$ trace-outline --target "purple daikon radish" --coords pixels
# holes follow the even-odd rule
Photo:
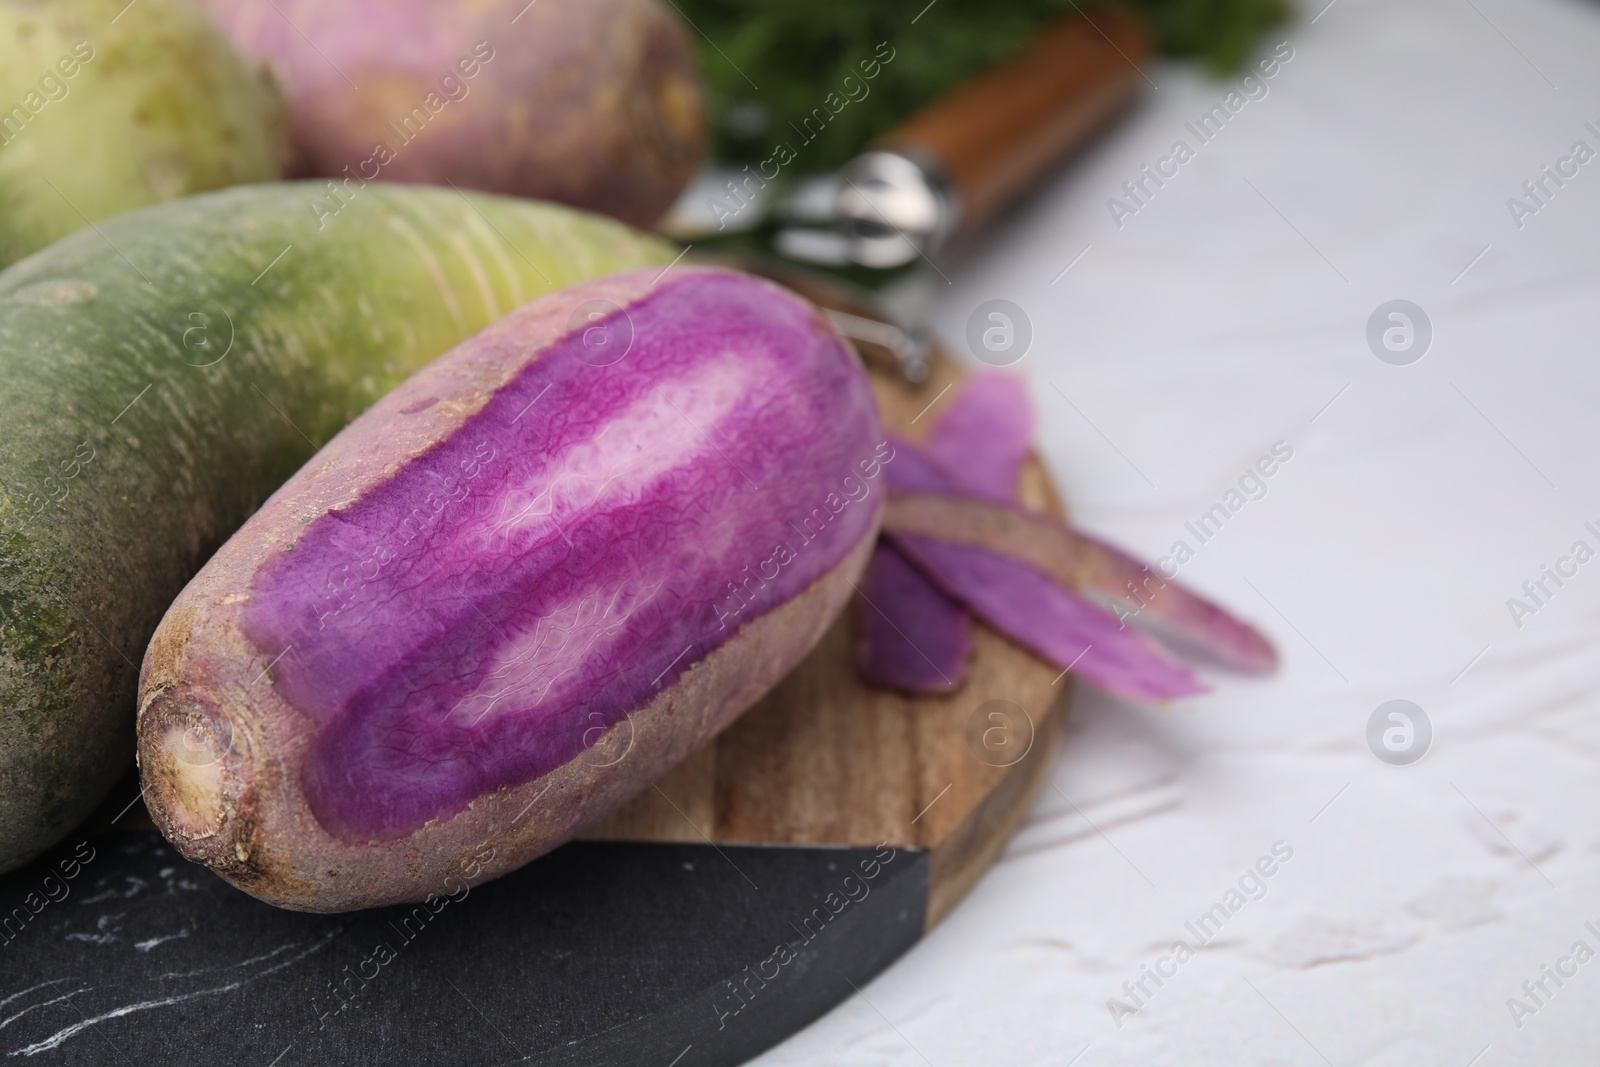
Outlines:
[[[865,372],[816,310],[781,288],[734,272],[682,267],[629,273],[573,287],[530,304],[430,364],[336,436],[219,550],[168,611],[147,653],[140,687],[139,754],[151,814],[178,849],[259,898],[302,911],[348,910],[451,893],[526,863],[617,807],[726,726],[805,656],[849,599],[876,540],[885,493],[874,483],[890,456]]]
[[[568,203],[645,227],[659,219],[700,166],[706,142],[705,93],[690,26],[669,0],[265,0],[200,0],[241,52],[263,63],[288,97],[297,173],[332,180],[305,204],[321,227],[332,227],[347,203],[373,180],[436,184]]]

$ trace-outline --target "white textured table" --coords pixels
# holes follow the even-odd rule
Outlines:
[[[1195,550],[1181,577],[1261,623],[1279,642],[1285,666],[1266,682],[1213,675],[1215,693],[1163,710],[1126,705],[1084,688],[1048,787],[1002,859],[950,919],[858,996],[759,1061],[763,1064],[1339,1065],[1563,1067],[1600,1061],[1600,964],[1573,946],[1600,952],[1600,559],[1578,564],[1575,541],[1600,551],[1600,450],[1600,161],[1561,163],[1579,139],[1600,152],[1600,5],[1584,0],[1340,0],[1282,30],[1294,57],[1204,146],[1187,128],[1230,89],[1177,64],[1156,67],[1141,111],[947,271],[936,322],[955,341],[979,302],[1004,297],[1026,310],[1036,335],[1023,362],[1042,419],[1042,446],[1081,523],[1157,559],[1183,539]],[[1432,750],[1411,766],[1381,763],[1365,740],[1369,715],[1396,697],[1416,702],[1433,723]],[[1369,315],[1396,297],[1416,302],[1434,326],[1430,350],[1410,366],[1380,362],[1365,339]],[[1187,528],[1280,440],[1294,453],[1203,545]],[[1196,154],[1117,227],[1105,202],[1183,139]],[[1506,202],[1548,165],[1578,171],[1517,220]],[[1241,876],[1278,842],[1291,858],[1235,897]],[[1189,925],[1220,903],[1202,949],[1180,965],[1173,943],[1201,944]],[[1546,564],[1576,575],[1533,589]]]

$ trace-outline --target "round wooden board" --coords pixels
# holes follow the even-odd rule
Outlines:
[[[715,742],[577,842],[459,899],[333,916],[296,914],[261,904],[185,861],[153,831],[118,831],[74,840],[0,882],[0,1051],[30,1063],[202,1067],[221,1062],[280,1067],[382,1064],[714,1067],[737,1064],[776,1044],[843,1000],[908,949],[961,898],[998,854],[1046,772],[1064,712],[1066,685],[1055,669],[979,626],[968,682],[948,697],[912,698],[865,687],[853,667],[863,603],[857,600],[804,663]],[[960,368],[941,356],[924,386],[876,378],[886,424],[917,439],[959,389]],[[1024,712],[987,746],[969,737],[995,725],[978,709],[999,699]],[[1025,472],[1021,494],[1030,505],[1060,509],[1042,468],[1035,461]]]

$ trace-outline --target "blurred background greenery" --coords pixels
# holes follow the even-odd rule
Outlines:
[[[808,114],[849,75],[885,41],[894,49],[894,60],[870,85],[870,95],[843,108],[814,142],[804,146],[800,167],[809,172],[843,164],[871,140],[970,74],[1015,52],[1046,22],[1076,9],[1094,9],[1082,0],[942,0],[860,0],[674,0],[692,23],[710,91],[718,159],[740,162],[768,157],[776,140],[791,140],[787,124]],[[1145,20],[1160,52],[1199,58],[1214,74],[1229,74],[1248,58],[1262,33],[1289,14],[1287,0],[1116,0]]]

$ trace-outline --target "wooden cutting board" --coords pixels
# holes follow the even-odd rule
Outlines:
[[[853,994],[956,905],[998,854],[1046,772],[1064,712],[1067,682],[1050,666],[980,626],[968,682],[948,697],[913,698],[865,687],[853,667],[862,611],[874,610],[860,598],[784,683],[710,745],[578,841],[507,877],[434,905],[322,917],[281,911],[255,901],[187,862],[149,829],[76,838],[29,867],[0,878],[0,1050],[17,1063],[210,1065],[505,1064],[701,1067],[739,1063],[772,1046]],[[962,370],[941,354],[921,387],[875,375],[885,424],[916,440],[957,392]],[[1023,475],[1022,500],[1036,507],[1061,508],[1042,468],[1035,461]]]

